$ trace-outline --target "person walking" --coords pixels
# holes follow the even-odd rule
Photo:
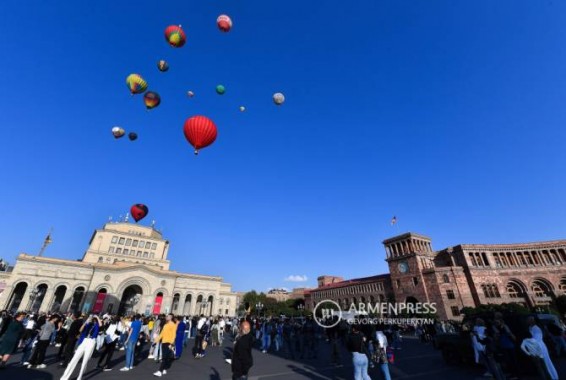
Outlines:
[[[362,333],[357,325],[353,325],[351,333],[348,338],[347,345],[348,351],[352,353],[352,357],[354,368],[354,379],[357,380],[371,380],[371,379],[368,373],[368,358],[366,354],[365,343],[366,339]]]
[[[387,352],[388,342],[387,338],[382,330],[376,331],[374,343],[375,345],[375,357],[378,364],[385,380],[391,380],[391,376],[389,370]]]
[[[38,336],[38,341],[36,345],[35,350],[29,362],[30,364],[26,367],[29,369],[35,366],[39,369],[47,368],[44,363],[46,351],[50,344],[53,333],[56,331],[59,316],[55,315],[45,322],[41,328],[40,332]]]
[[[543,361],[550,379],[555,380],[559,380],[558,374],[554,366],[550,357],[548,349],[543,339],[543,333],[541,329],[537,325],[534,317],[530,316],[527,321],[529,327],[529,331],[533,339],[539,344],[541,352],[540,356]]]
[[[168,314],[166,318],[166,322],[162,329],[158,339],[161,342],[163,354],[162,355],[162,361],[159,370],[154,373],[154,376],[159,377],[166,374],[170,368],[175,356],[174,350],[177,330],[177,326],[173,319],[174,319],[173,314]]]
[[[94,351],[96,344],[96,339],[99,333],[99,329],[102,324],[98,316],[94,315],[89,317],[84,325],[80,329],[82,341],[79,344],[78,348],[60,380],[69,380],[80,360],[82,359],[82,363],[77,380],[81,380],[83,374]]]
[[[77,341],[81,332],[81,328],[83,325],[83,320],[81,317],[80,313],[76,312],[71,316],[72,321],[69,327],[66,340],[64,344],[61,348],[63,349],[62,355],[63,357],[63,362],[59,364],[62,367],[66,367],[71,360],[74,352]]]
[[[134,369],[134,360],[136,345],[137,344],[142,326],[140,319],[140,315],[136,314],[133,318],[130,324],[127,337],[125,341],[126,354],[125,357],[126,362],[125,366],[119,371],[128,371]]]
[[[251,327],[248,321],[243,321],[240,327],[240,334],[235,339],[231,363],[232,375],[232,380],[247,380],[249,371],[253,365],[252,349],[253,345],[253,335],[250,333]]]
[[[179,322],[177,326],[175,345],[175,359],[179,359],[181,357],[183,350],[185,333],[186,329],[186,324],[184,320],[184,318],[179,317]]]
[[[25,313],[17,313],[14,318],[8,321],[6,316],[4,321],[7,327],[0,340],[0,356],[1,360],[0,365],[0,369],[4,369],[11,355],[16,349],[19,341],[24,333],[24,327],[22,323]]]
[[[112,318],[105,326],[105,334],[103,350],[98,360],[97,364],[97,368],[101,369],[104,371],[111,371],[112,369],[110,365],[113,354],[116,348],[119,337],[117,330],[118,322],[117,318]]]

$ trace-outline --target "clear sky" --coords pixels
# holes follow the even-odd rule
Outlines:
[[[0,255],[13,262],[19,252],[37,253],[50,226],[54,228],[53,241],[45,256],[74,259],[82,256],[94,229],[126,212],[133,203],[146,203],[151,213],[141,224],[157,223],[171,243],[170,257],[174,270],[223,276],[237,290],[315,285],[317,275],[365,276],[387,272],[381,240],[409,230],[432,236],[435,249],[459,243],[520,242],[566,238],[566,4],[560,1],[504,0],[456,1],[452,0],[262,1],[251,0],[179,1],[3,1],[0,7],[0,86],[3,95],[0,104]],[[195,158],[181,131],[186,118],[198,114],[208,115],[220,129],[217,142]],[[141,96],[131,97],[124,81],[128,73],[141,73],[162,98],[162,106],[146,113]],[[182,24],[189,37],[182,49],[169,48],[162,33],[169,24]],[[138,141],[114,140],[110,131],[115,124],[139,134]],[[220,13],[230,14],[234,23],[233,31],[223,35],[214,24]],[[282,107],[275,107],[270,96],[280,90],[288,99]],[[155,65],[160,58],[169,61],[170,72],[160,74]],[[307,282],[285,282],[289,275],[307,276]],[[217,83],[227,88],[225,96],[215,94]],[[398,229],[389,225],[392,215],[398,216]],[[184,94],[190,89],[196,93],[191,100]]]

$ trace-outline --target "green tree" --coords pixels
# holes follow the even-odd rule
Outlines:
[[[566,295],[562,295],[555,298],[554,305],[556,309],[560,314],[562,316],[564,316],[566,313]]]

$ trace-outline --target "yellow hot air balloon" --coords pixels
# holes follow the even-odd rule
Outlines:
[[[126,78],[126,83],[132,95],[142,93],[146,91],[148,86],[146,81],[138,74],[131,74]]]

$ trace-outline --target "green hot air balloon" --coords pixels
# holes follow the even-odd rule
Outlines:
[[[222,95],[226,92],[224,91],[226,91],[224,86],[222,85],[218,85],[217,84],[216,89],[217,94]]]

